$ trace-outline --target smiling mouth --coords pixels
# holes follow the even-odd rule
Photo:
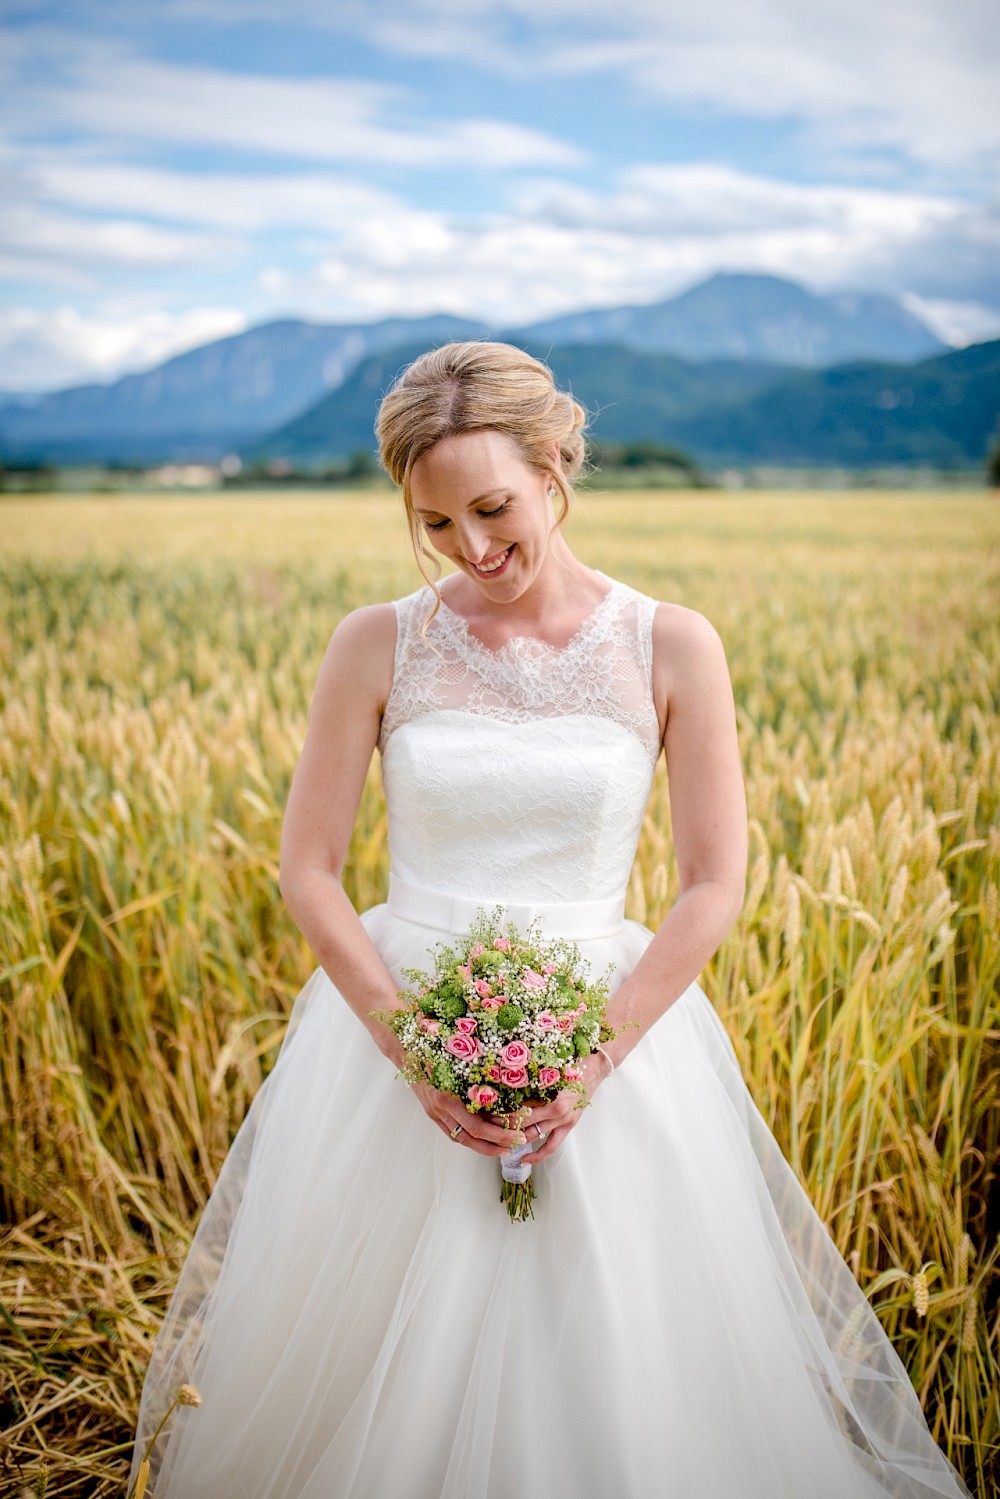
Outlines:
[[[502,570],[514,549],[515,544],[511,544],[503,552],[499,553],[487,563],[481,564],[470,563],[471,568],[479,575],[486,577],[493,575]]]

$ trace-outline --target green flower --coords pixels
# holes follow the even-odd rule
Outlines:
[[[520,1005],[513,1002],[507,1002],[496,1011],[496,1023],[500,1029],[507,1030],[515,1028],[523,1019],[524,1013]]]
[[[435,1060],[432,1068],[431,1080],[435,1088],[440,1091],[454,1093],[458,1092],[458,1080],[453,1068],[445,1056],[438,1056]]]

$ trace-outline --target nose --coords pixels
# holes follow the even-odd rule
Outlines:
[[[459,541],[462,553],[467,560],[478,565],[489,555],[492,544],[487,526],[467,522],[459,531]]]

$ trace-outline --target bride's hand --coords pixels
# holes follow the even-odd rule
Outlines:
[[[491,1121],[488,1115],[470,1112],[455,1095],[439,1091],[428,1084],[416,1084],[411,1089],[432,1121],[454,1142],[481,1154],[497,1156],[511,1150],[522,1138],[514,1129]],[[456,1134],[456,1128],[460,1124],[462,1129]]]
[[[539,1134],[547,1137],[539,1141],[539,1148],[522,1158],[523,1164],[533,1164],[543,1161],[558,1149],[570,1131],[582,1118],[584,1110],[599,1086],[613,1070],[608,1059],[602,1052],[596,1052],[582,1060],[579,1066],[587,1096],[585,1103],[576,1089],[563,1088],[554,1100],[533,1105],[522,1127],[526,1139],[539,1139]]]

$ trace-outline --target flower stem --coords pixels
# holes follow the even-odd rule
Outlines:
[[[532,1204],[534,1193],[533,1181],[529,1176],[524,1182],[515,1182],[501,1179],[501,1200],[504,1204],[512,1221],[524,1221],[534,1216]]]

